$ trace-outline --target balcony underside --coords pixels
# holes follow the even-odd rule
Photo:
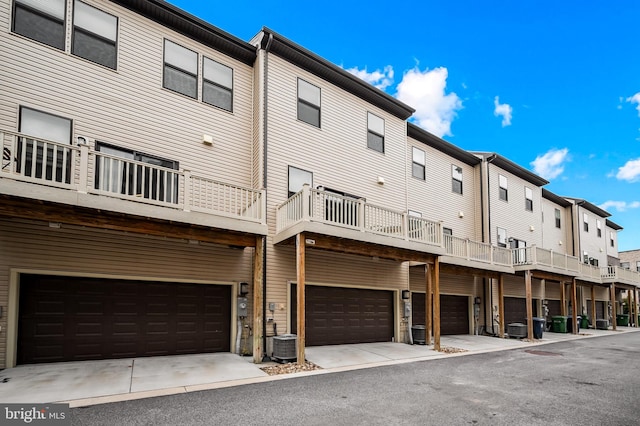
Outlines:
[[[485,276],[487,272],[514,274],[515,272],[513,267],[509,266],[469,259],[452,256],[442,256],[439,261],[443,264],[449,265],[456,270],[470,269],[473,271],[477,270],[479,272],[473,272],[472,275]]]
[[[301,222],[287,228],[274,237],[274,244],[286,245],[295,243],[295,235],[304,233],[306,247],[367,256],[403,261],[412,261],[428,263],[432,263],[435,257],[444,253],[444,249],[436,246],[429,246],[422,243],[403,240],[404,239],[383,236],[320,223],[306,222]]]
[[[0,216],[38,220],[151,235],[200,241],[232,246],[251,247],[256,246],[256,237],[266,235],[266,226],[255,223],[247,223],[224,217],[220,218],[197,212],[187,212],[155,206],[141,206],[137,203],[95,195],[77,193],[61,189],[51,188],[20,182],[14,182],[10,185],[0,179]],[[11,186],[12,192],[6,189]],[[10,194],[16,190],[17,194]]]

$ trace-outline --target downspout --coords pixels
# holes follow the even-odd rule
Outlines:
[[[486,159],[487,169],[487,205],[488,237],[488,241],[491,245],[491,214],[490,181],[490,164],[496,157],[496,153]],[[495,335],[494,323],[493,304],[493,280],[489,286],[490,304],[491,331]],[[483,233],[483,242],[485,236],[484,221],[483,223],[482,231]],[[500,322],[504,319],[500,318]],[[483,212],[485,210],[481,209]]]
[[[265,205],[268,206],[267,173],[267,151],[268,129],[267,118],[268,110],[267,106],[268,102],[268,53],[271,47],[273,40],[273,34],[270,33],[267,43],[264,49],[265,53],[264,57],[263,92],[264,99],[263,110],[263,186],[265,189]],[[263,320],[262,318],[263,361],[271,361],[266,353],[267,331],[267,296],[267,249],[266,238],[263,238],[263,277],[262,281],[263,291],[262,310]]]
[[[492,300],[492,291],[490,291],[487,298],[487,278],[483,277],[482,281],[483,285],[483,295],[485,301],[484,305],[485,325],[485,331],[488,332],[487,319],[490,317],[491,321],[492,333],[493,331],[493,322],[492,311],[487,308],[493,307]],[[483,169],[482,171],[483,166],[480,162],[479,172],[480,192],[480,202],[481,208],[480,212],[481,218],[481,241],[485,243],[485,238],[484,219],[485,215],[484,208],[484,192]],[[488,299],[490,303],[485,303]]]

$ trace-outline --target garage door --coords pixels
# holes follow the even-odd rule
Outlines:
[[[562,305],[560,300],[548,300],[548,307],[549,311],[548,315],[548,319],[551,319],[552,316],[558,316],[562,315],[561,307]]]
[[[526,298],[508,297],[504,297],[505,330],[508,323],[525,323],[527,317],[526,304]],[[532,299],[532,312],[534,317],[536,317],[538,312],[537,305],[537,299]]]
[[[394,334],[394,300],[392,291],[347,288],[315,286],[307,285],[306,290],[306,345],[311,346],[377,342],[392,341]],[[292,285],[291,315],[292,333],[296,333],[297,327],[297,311],[296,286]]]
[[[441,311],[440,315],[441,321],[441,335],[452,335],[469,334],[469,298],[465,296],[440,295],[440,307]]]
[[[597,317],[594,319],[604,319],[605,317],[605,303],[607,302],[600,301],[596,301],[596,311]],[[594,318],[592,314],[592,305],[591,300],[587,299],[587,305],[588,315],[591,320],[591,324],[596,322],[593,322]]]
[[[426,302],[426,294],[422,293],[412,292],[411,306],[412,310],[412,325],[426,325],[426,308],[425,310]]]
[[[18,343],[18,364],[184,354],[230,351],[231,286],[134,281],[54,276],[22,275],[20,282],[20,297]]]

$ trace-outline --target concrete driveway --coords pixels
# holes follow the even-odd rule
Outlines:
[[[448,357],[513,349],[575,339],[581,339],[635,331],[640,329],[620,326],[619,331],[583,330],[580,335],[545,333],[542,340],[531,342],[515,339],[501,339],[492,337],[467,335],[441,337],[441,346],[444,352],[433,351],[433,346],[410,345],[390,342],[314,347],[306,348],[307,360],[319,366],[321,370],[269,377],[260,367],[274,363],[253,364],[250,357],[245,358],[229,353],[189,355],[28,365],[7,369],[0,371],[0,401],[4,403],[28,403],[69,402],[72,407],[191,392],[250,383],[285,379],[302,375],[319,374]]]

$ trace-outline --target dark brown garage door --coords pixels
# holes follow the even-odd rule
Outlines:
[[[231,290],[230,286],[134,281],[54,276],[22,275],[20,282],[20,298],[18,344],[18,364],[184,354],[230,351]]]
[[[605,303],[607,302],[600,301],[596,301],[596,311],[597,317],[594,319],[605,319]],[[592,304],[591,300],[587,300],[587,306],[588,314],[592,324],[595,324],[593,315],[592,314]]]
[[[454,335],[469,334],[469,298],[465,296],[440,295],[440,305],[441,311],[440,315],[441,321],[441,335]]]
[[[526,298],[509,297],[505,297],[504,300],[505,326],[505,331],[507,325],[510,323],[525,323],[527,317],[526,304]],[[537,299],[532,299],[532,312],[534,317],[536,317],[538,312],[537,305]]]
[[[412,325],[426,325],[426,308],[425,310],[426,302],[426,294],[422,293],[412,292],[411,306],[412,310]]]
[[[311,346],[376,342],[391,341],[394,335],[394,323],[393,292],[389,291],[316,286],[307,285],[306,290],[306,345]],[[293,284],[291,295],[291,313],[292,333],[296,333],[297,327],[297,311],[296,286]]]
[[[562,305],[560,300],[548,300],[548,304],[547,304],[549,312],[548,315],[548,319],[551,320],[551,317],[555,316],[559,316],[563,314],[562,313],[561,307]]]

